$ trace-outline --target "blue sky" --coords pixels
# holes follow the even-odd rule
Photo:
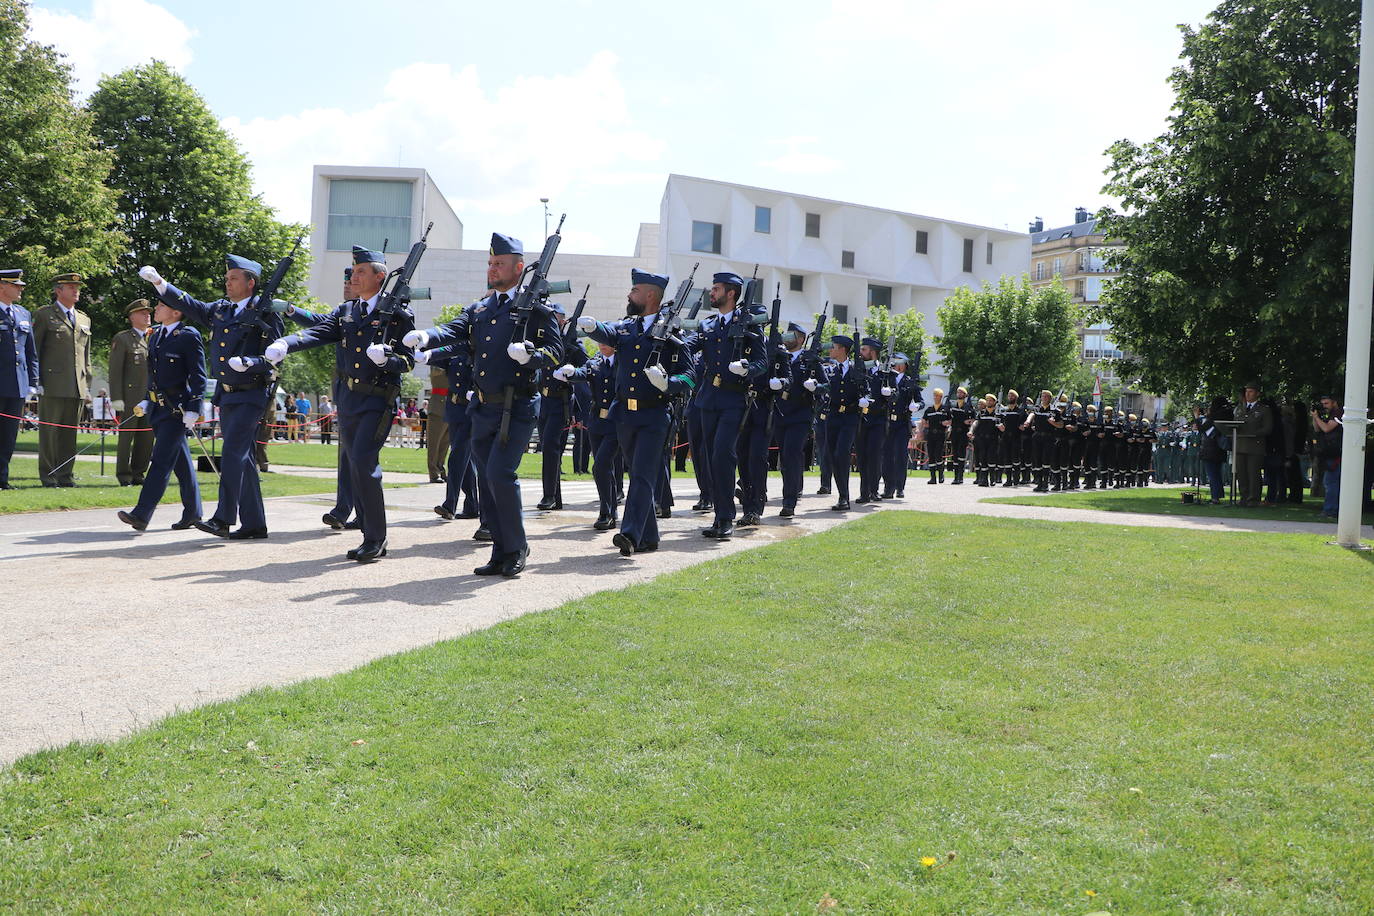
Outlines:
[[[1037,214],[1051,226],[1071,222],[1074,206],[1101,206],[1105,147],[1121,137],[1145,140],[1162,131],[1172,98],[1165,78],[1179,60],[1178,23],[1201,24],[1216,0],[1069,0],[1050,6],[1003,0],[651,4],[573,0],[500,4],[390,2],[272,3],[250,0],[224,5],[176,0],[46,0],[32,4],[34,35],[66,53],[86,94],[100,76],[158,56],[181,71],[238,138],[254,164],[255,187],[288,219],[307,220],[313,163],[427,167],[464,222],[467,247],[482,247],[493,228],[536,241],[542,234],[541,196],[568,213],[565,251],[629,255],[640,221],[656,221],[665,177],[678,172],[1020,230]]]

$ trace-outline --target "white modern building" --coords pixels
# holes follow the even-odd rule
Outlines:
[[[1003,274],[1023,275],[1031,257],[1028,234],[922,215],[674,174],[669,176],[660,207],[660,267],[676,281],[698,264],[697,279],[708,283],[712,273],[729,269],[748,279],[756,267],[765,284],[765,302],[780,288],[783,318],[809,326],[828,300],[832,317],[847,324],[863,317],[870,306],[887,306],[894,314],[916,309],[922,314],[928,338],[940,334],[936,311],[956,288],[997,281]],[[925,369],[932,385],[949,386],[938,363]]]

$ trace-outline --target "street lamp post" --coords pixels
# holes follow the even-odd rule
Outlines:
[[[540,199],[540,201],[543,206],[544,216],[544,226],[545,238],[548,239],[548,226],[550,214],[550,211],[548,207],[549,198],[545,197]]]

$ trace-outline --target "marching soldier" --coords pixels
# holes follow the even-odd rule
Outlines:
[[[280,315],[252,307],[263,269],[257,262],[232,254],[226,258],[225,297],[210,303],[197,300],[166,281],[151,266],[143,267],[138,274],[156,289],[161,300],[190,319],[210,328],[208,370],[217,383],[213,399],[218,407],[222,440],[221,468],[217,508],[209,520],[196,523],[197,528],[218,537],[232,539],[265,539],[268,534],[255,453],[256,439],[273,387],[267,367],[260,358],[267,344],[279,338],[284,330]],[[241,521],[241,528],[231,532],[235,520]]]
[[[949,406],[951,461],[953,472],[952,485],[962,485],[972,423],[975,417],[975,408],[969,398],[967,389],[960,385],[956,390],[954,398]]]
[[[600,355],[589,360],[578,368],[566,363],[554,372],[555,377],[568,382],[584,382],[590,385],[592,410],[587,426],[594,457],[592,465],[594,481],[598,492],[599,514],[593,526],[598,532],[614,529],[618,524],[620,484],[624,469],[622,455],[616,430],[616,422],[612,415],[616,397],[616,350],[608,344],[598,344]]]
[[[133,406],[145,398],[148,390],[148,339],[152,332],[150,326],[152,307],[145,298],[130,302],[125,311],[131,327],[113,336],[109,358],[109,375],[113,406],[121,420],[117,446],[116,477],[121,486],[140,485],[149,466],[153,444],[153,432],[148,416],[130,416]]]
[[[1084,439],[1084,451],[1085,489],[1090,490],[1096,489],[1104,434],[1102,421],[1095,404],[1088,404],[1086,410],[1086,418],[1082,428]]]
[[[790,322],[782,337],[784,352],[781,359],[775,363],[769,387],[775,393],[774,406],[776,411],[779,448],[778,461],[782,479],[782,506],[779,517],[792,518],[803,487],[805,442],[811,431],[815,397],[805,384],[809,380],[815,385],[819,368],[803,348],[807,334],[801,326]]]
[[[1007,392],[1006,403],[999,412],[999,455],[998,462],[1004,477],[1003,487],[1013,487],[1023,483],[1022,430],[1026,417],[1026,411],[1016,390],[1012,389]]]
[[[430,378],[430,392],[427,408],[427,468],[431,483],[445,482],[447,476],[446,459],[450,449],[450,440],[446,418],[449,399],[448,373],[441,367],[431,365]]]
[[[1024,428],[1030,428],[1031,462],[1036,484],[1032,492],[1048,492],[1050,485],[1056,429],[1052,393],[1047,390],[1041,390],[1038,402],[1028,416]]]
[[[1073,401],[1064,417],[1065,424],[1067,456],[1066,464],[1067,478],[1065,489],[1072,490],[1079,490],[1084,458],[1084,434],[1088,425],[1080,402]]]
[[[144,396],[133,410],[136,416],[148,416],[153,432],[154,441],[151,460],[136,506],[130,511],[118,511],[118,519],[138,531],[145,530],[165,492],[171,474],[175,473],[179,482],[182,511],[181,519],[171,526],[174,530],[187,530],[202,518],[202,505],[198,482],[187,438],[199,421],[206,383],[205,356],[201,335],[195,328],[182,323],[183,313],[159,300],[155,315],[160,326],[147,342],[146,387]]]
[[[35,310],[32,317],[34,340],[41,370],[39,389],[39,474],[44,487],[75,487],[74,472],[77,431],[92,377],[91,358],[91,329],[89,317],[75,308],[80,297],[82,277],[75,273],[65,273],[53,279],[53,302]]]
[[[562,460],[574,415],[571,384],[554,376],[546,376],[540,390],[539,446],[541,451],[542,497],[536,508],[542,511],[562,509],[561,488]],[[576,368],[588,361],[587,353],[579,346],[565,347],[563,358]],[[568,319],[562,305],[552,304],[551,308],[557,316],[559,333],[566,335]]]
[[[977,486],[988,487],[993,485],[993,476],[998,465],[999,453],[997,399],[993,394],[986,394],[980,403],[980,408],[974,420],[973,437],[975,468],[977,473],[975,482]]]
[[[421,350],[416,353],[416,364],[428,364],[434,372],[442,372],[441,385],[434,387],[434,391],[444,390],[443,418],[445,435],[448,439],[448,457],[444,475],[446,488],[444,500],[433,511],[444,520],[480,518],[480,499],[477,489],[477,475],[472,456],[472,400],[475,395],[472,379],[471,357],[467,347],[459,344],[451,344],[431,350]],[[479,527],[473,538],[478,540],[490,540],[490,531]],[[460,497],[464,500],[461,513],[458,505]]]
[[[924,413],[920,421],[920,429],[923,431],[927,457],[926,467],[930,474],[928,485],[944,482],[945,448],[947,437],[952,423],[943,390],[935,387],[931,406]]]
[[[40,379],[33,320],[28,310],[18,304],[24,288],[23,271],[19,269],[0,269],[0,490],[14,489],[9,479],[9,467],[27,401],[31,392],[38,388]]]
[[[878,500],[887,428],[887,399],[881,395],[883,373],[877,366],[882,353],[882,343],[874,338],[863,338],[860,343],[860,361],[867,383],[867,389],[860,401],[860,426],[855,446],[856,467],[860,476],[860,493],[856,504],[867,504]]]
[[[851,448],[859,431],[859,420],[862,400],[867,398],[868,378],[860,360],[848,358],[855,349],[855,338],[843,335],[836,335],[831,338],[832,345],[830,354],[834,362],[825,375],[826,404],[819,418],[826,422],[827,440],[826,445],[837,500],[831,511],[847,511],[851,508],[849,485]],[[812,379],[803,384],[813,392],[818,386]]]
[[[383,253],[355,249],[352,282],[355,298],[338,306],[323,321],[297,334],[275,340],[264,352],[267,360],[278,364],[288,353],[332,343],[336,345],[337,393],[340,444],[347,457],[352,489],[363,537],[361,546],[347,552],[347,557],[358,562],[370,562],[387,555],[387,528],[379,454],[391,425],[402,376],[414,367],[414,356],[400,340],[413,329],[413,315],[404,305],[388,316],[379,309],[381,293],[387,270]]]
[[[908,447],[922,400],[920,387],[916,378],[907,374],[909,359],[904,353],[893,353],[890,362],[893,372],[890,377],[885,377],[880,393],[887,403],[887,418],[886,441],[882,470],[883,486],[882,498],[904,498],[904,490],[910,461]]]

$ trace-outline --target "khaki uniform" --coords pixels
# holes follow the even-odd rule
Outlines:
[[[76,452],[76,430],[92,379],[91,360],[91,326],[89,317],[78,310],[74,310],[75,326],[69,324],[64,310],[54,302],[33,312],[34,338],[39,360],[40,382],[44,390],[39,399],[39,473],[44,486],[69,485],[73,483],[73,461],[68,461]]]
[[[1234,461],[1236,480],[1243,504],[1260,503],[1263,464],[1266,452],[1266,441],[1273,428],[1274,418],[1267,407],[1257,401],[1252,408],[1243,403],[1236,407],[1234,417],[1243,424],[1237,431]]]
[[[118,437],[116,476],[121,485],[141,484],[150,462],[153,439],[151,424],[148,417],[133,417],[134,407],[147,397],[147,335],[131,327],[115,335],[112,341],[109,360],[109,376],[112,399],[124,401],[118,415],[122,423]]]
[[[428,402],[426,427],[427,441],[427,461],[429,474],[431,481],[443,479],[446,474],[446,461],[450,445],[446,411],[448,384],[448,375],[445,369],[431,368],[431,395]]]

